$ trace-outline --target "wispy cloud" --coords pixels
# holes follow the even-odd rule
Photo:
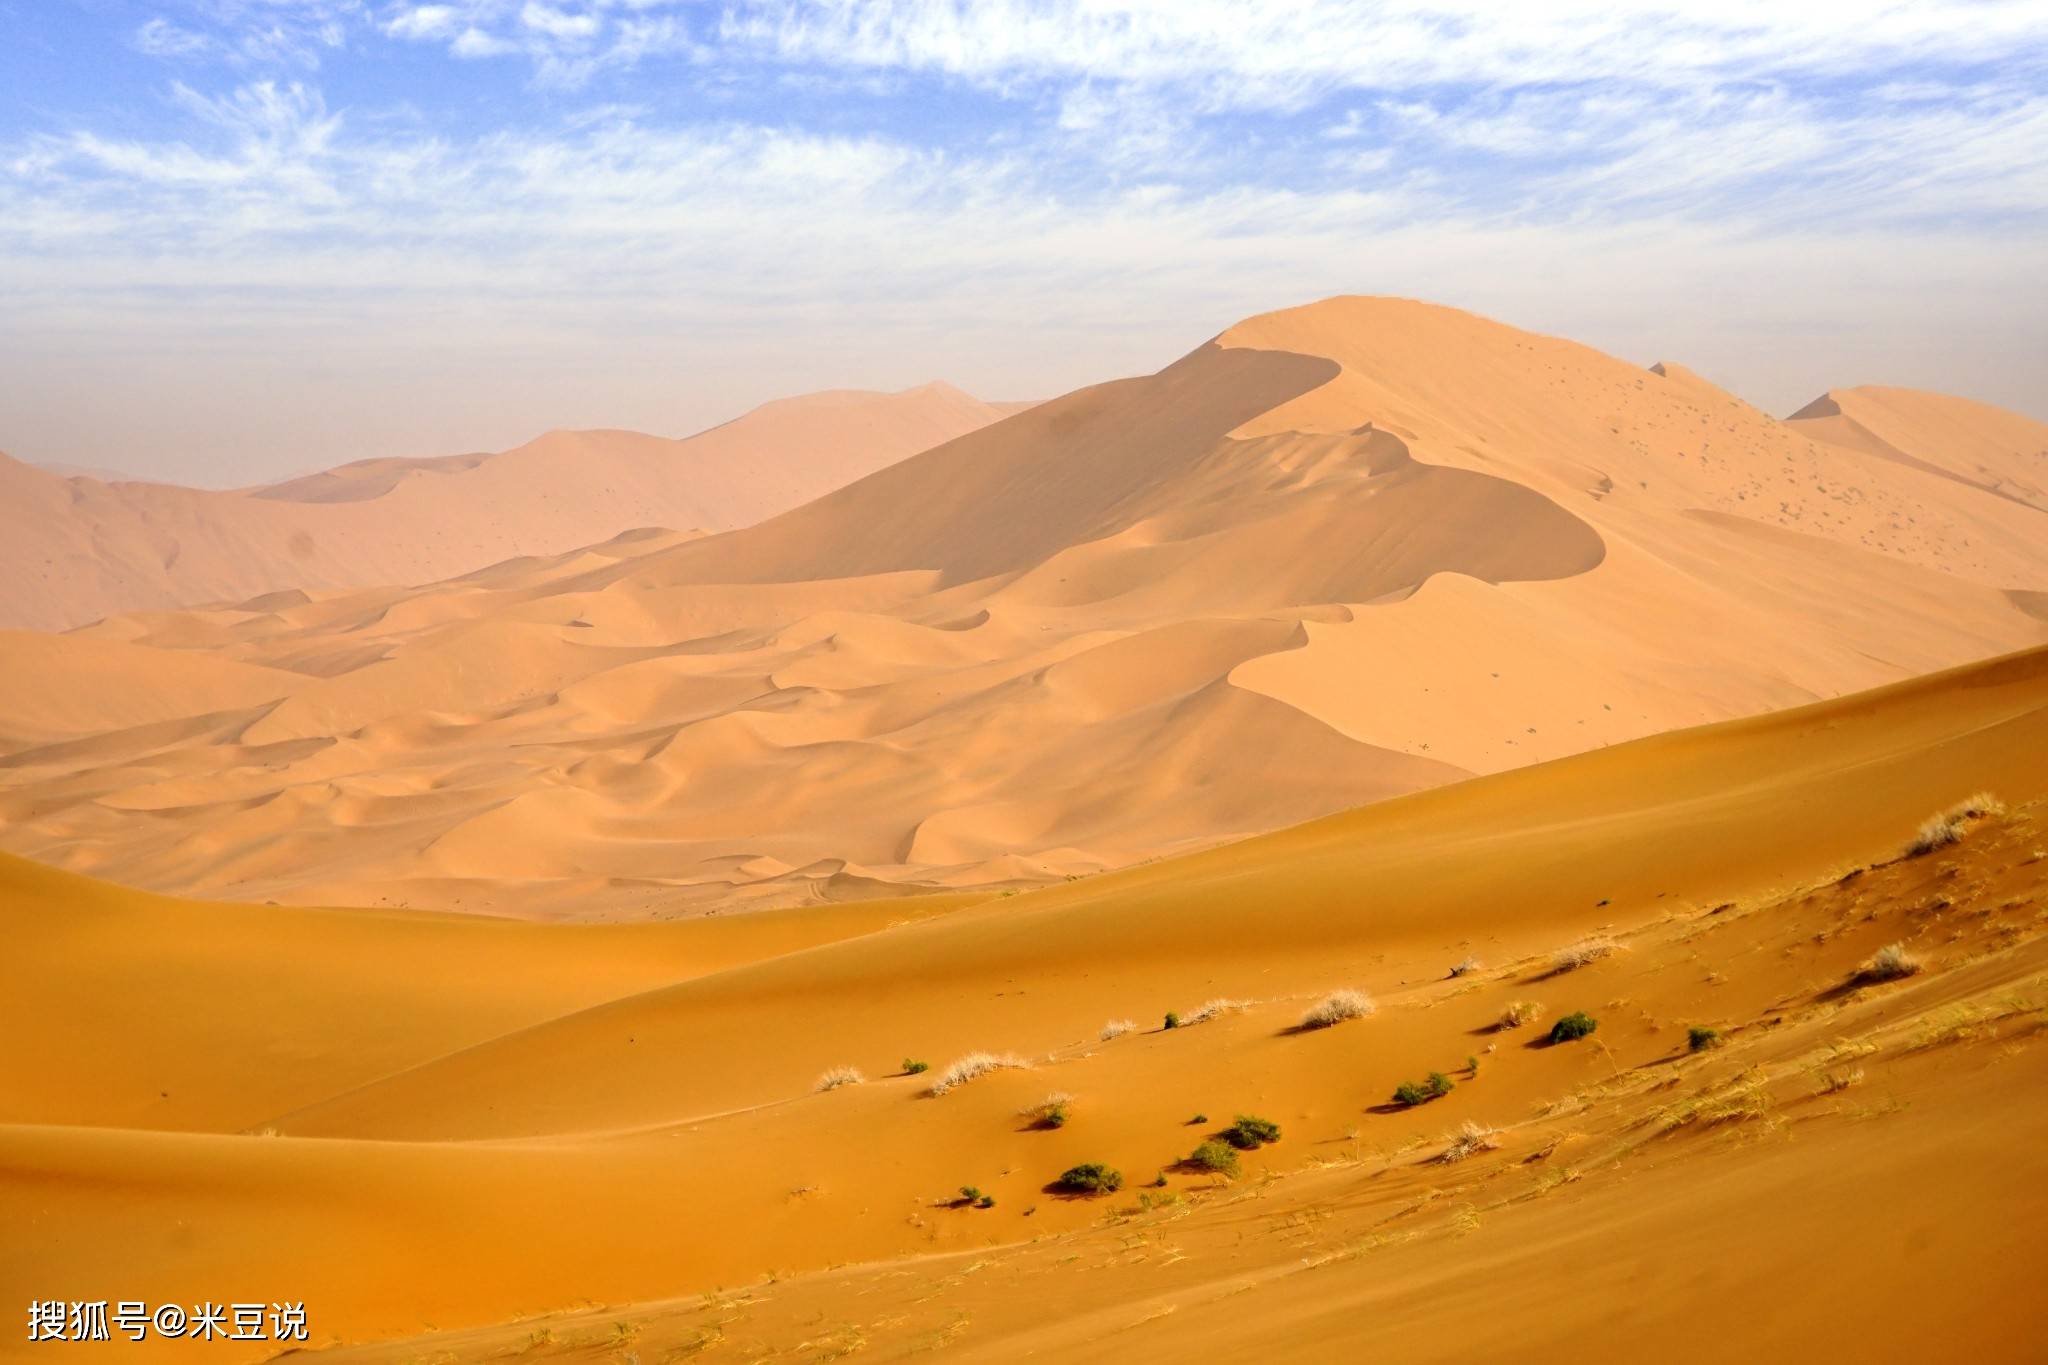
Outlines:
[[[1929,383],[1982,363],[1989,397],[2020,401],[2023,353],[2048,351],[2048,327],[2019,303],[2048,283],[2048,4],[1881,5],[1857,19],[1749,0],[1718,7],[1576,3],[1495,14],[1472,3],[979,3],[609,0],[176,0],[113,39],[164,63],[116,119],[98,102],[0,133],[0,296],[38,346],[1,354],[0,402],[54,454],[107,463],[116,427],[51,448],[103,418],[58,411],[49,366],[109,375],[137,345],[162,344],[227,388],[320,340],[323,367],[359,387],[433,382],[434,401],[459,409],[476,364],[519,381],[471,411],[495,433],[576,418],[676,427],[727,415],[734,393],[951,374],[1009,392],[1039,392],[1154,363],[1240,314],[1343,288],[1433,295],[1621,347],[1691,337],[1770,402],[1853,377],[1766,343],[1788,326],[1836,327],[1840,346],[1882,349],[1885,377]],[[318,432],[334,456],[431,447],[346,406]]]

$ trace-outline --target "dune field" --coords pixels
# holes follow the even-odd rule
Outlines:
[[[1340,298],[1246,320],[1154,375],[1090,387],[995,421],[754,525],[715,536],[648,529],[418,587],[294,588],[224,605],[125,614],[59,635],[11,632],[0,690],[0,847],[60,867],[166,893],[286,903],[432,907],[558,919],[632,918],[975,887],[1039,885],[1200,848],[1400,794],[1687,726],[1809,702],[2048,641],[2048,426],[1988,407],[1904,390],[1844,390],[1781,422],[1670,363],[1649,369],[1450,309],[1393,299]],[[379,499],[292,503],[317,510],[375,507]],[[407,474],[401,491],[456,476]]]
[[[563,432],[499,456],[352,465],[264,489],[211,495],[0,469],[48,504],[19,501],[0,674],[0,1283],[18,1302],[304,1303],[308,1351],[359,1362],[976,1360],[2028,1359],[2048,1322],[2033,1293],[2048,1245],[2026,1198],[2048,1168],[2048,426],[1999,409],[1911,389],[1838,388],[1781,421],[1697,377],[1411,300],[1345,297],[1247,319],[1155,373],[1005,408],[945,388],[790,400],[689,440]],[[266,1361],[287,1342],[157,1337],[66,1343],[66,1356]]]
[[[361,1360],[713,1360],[1167,1358],[1246,1349],[1274,1359],[1469,1359],[1521,1353],[1704,1360],[1793,1351],[1868,1359],[2023,1358],[2044,1324],[2030,1289],[2044,1250],[2037,1219],[2014,1216],[2013,1194],[2038,1182],[2048,996],[2048,650],[2034,650],[1842,699],[1629,743],[1442,787],[1209,851],[1016,895],[932,896],[617,925],[545,925],[469,915],[209,904],[128,891],[10,858],[0,868],[8,954],[0,1198],[11,1212],[0,1280],[19,1297],[305,1301],[312,1344]],[[154,1343],[164,1357],[263,1359],[275,1346]],[[1076,1194],[1059,1182],[1089,1162],[1118,1172],[1117,1190]],[[1223,1143],[1243,1115],[1278,1127],[1272,1142]],[[1328,1028],[1305,1023],[1336,992],[1360,993]],[[954,1063],[985,1049],[998,1064],[953,1085]],[[1590,1034],[1551,1032],[1583,1012]]]
[[[426,582],[464,573],[514,556],[563,552],[645,526],[723,532],[783,511],[897,460],[1027,406],[985,403],[941,382],[899,393],[827,392],[772,402],[710,430],[678,440],[621,430],[553,431],[512,450],[432,458],[366,460],[256,488],[216,491],[36,467],[0,453],[0,628],[66,629],[125,611],[244,599],[276,591]]]

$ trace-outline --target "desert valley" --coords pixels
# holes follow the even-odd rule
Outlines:
[[[2048,1045],[2048,423],[1916,389],[1841,386],[1781,419],[1699,377],[1423,301],[1347,295],[1246,318],[1150,373],[1031,402],[987,402],[949,386],[791,398],[689,439],[558,431],[501,454],[360,463],[232,493],[0,465],[0,919],[9,953],[0,1009],[0,1280],[18,1302],[303,1303],[309,1348],[341,1361],[1109,1360],[2027,1358],[2038,1348]],[[262,1361],[281,1341],[115,1331],[50,1352]]]

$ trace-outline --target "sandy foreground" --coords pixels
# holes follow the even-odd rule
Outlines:
[[[1663,732],[1832,697],[2048,641],[2048,426],[1980,405],[1906,390],[1841,389],[1781,422],[1673,364],[1646,370],[1570,342],[1406,300],[1342,298],[1246,320],[1153,375],[1091,387],[983,425],[744,529],[711,536],[643,530],[414,587],[292,588],[224,606],[132,613],[63,634],[0,632],[0,848],[63,868],[167,893],[252,902],[430,907],[556,920],[622,920],[980,887],[1032,888],[1224,843],[1381,799]],[[511,453],[458,474],[410,472],[385,494],[382,467],[293,488],[294,507],[355,514],[516,463]]]
[[[2035,650],[1804,708],[1636,741],[1423,792],[1215,849],[1021,893],[874,900],[653,923],[560,926],[477,916],[203,903],[121,889],[15,859],[0,863],[8,983],[0,999],[0,1284],[8,1299],[305,1300],[316,1343],[364,1360],[483,1360],[1170,1359],[1244,1352],[1271,1359],[1663,1358],[2033,1359],[2039,1352],[2048,999],[2048,651]],[[1280,1127],[1231,1180],[1185,1160],[1240,1114]],[[1370,994],[1369,1016],[1304,1031],[1303,1012],[1339,988]],[[931,1079],[977,1048],[1020,1060],[934,1098]],[[1061,1172],[1090,1160],[1121,1171],[1122,1189],[1089,1198],[1060,1191]],[[1905,853],[1923,819],[1983,792],[1938,848]],[[1575,1010],[1598,1020],[1590,1037],[1546,1045],[1546,1029]],[[153,1347],[223,1360],[263,1358],[268,1345]],[[1435,1071],[1449,1093],[1407,1108],[1392,1093]],[[1917,969],[1883,980],[1866,968],[1894,942]],[[1465,1160],[1441,1159],[1466,1121],[1487,1131]],[[1066,1094],[1065,1125],[1040,1127],[1024,1111]],[[832,1067],[858,1067],[864,1083],[814,1089]],[[1514,1001],[1541,1011],[1519,1028],[1499,1026]]]

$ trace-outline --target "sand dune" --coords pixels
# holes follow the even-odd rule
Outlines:
[[[437,580],[517,556],[555,554],[642,526],[723,532],[783,511],[903,457],[1005,416],[1021,405],[983,403],[943,383],[897,393],[827,392],[770,403],[722,426],[679,441],[628,431],[557,431],[502,453],[365,461],[264,487],[226,492],[56,474],[0,455],[0,624],[60,630],[121,611],[248,598],[280,589],[328,589]]]
[[[715,536],[647,532],[504,563],[425,587],[272,591],[231,607],[131,614],[21,648],[0,730],[0,844],[20,854],[161,891],[307,904],[365,902],[575,918],[633,917],[946,887],[1035,884],[1222,842],[1368,801],[1656,733],[1833,696],[2048,640],[2048,515],[2039,504],[2038,423],[1932,396],[1845,389],[1834,398],[1868,436],[1849,439],[1841,416],[1774,420],[1672,363],[1647,371],[1575,344],[1408,300],[1342,298],[1247,320],[1154,375],[1093,386],[970,431],[756,525]],[[450,474],[358,468],[287,490],[322,515],[555,458],[529,449]],[[168,688],[121,686],[161,661]]]
[[[0,1034],[10,1081],[0,1133],[0,1282],[18,1298],[305,1299],[317,1344],[364,1343],[355,1358],[812,1358],[856,1349],[889,1360],[944,1346],[973,1358],[1180,1358],[1229,1346],[1289,1360],[1368,1350],[1425,1360],[1524,1350],[1710,1359],[1797,1343],[1884,1360],[1964,1348],[1980,1359],[2023,1359],[2044,1323],[2027,1290],[2042,1251],[2036,1220],[2010,1214],[2039,1165],[2048,948],[2039,917],[2048,772],[2048,649],[1829,702],[1647,739],[1400,798],[1245,842],[1016,896],[777,910],[667,924],[543,926],[472,917],[197,904],[128,892],[6,859],[0,870],[11,952]],[[1181,1161],[1239,1112],[1274,1119],[1282,1133],[1230,1182]],[[898,1059],[948,1060],[983,1047],[1025,1060],[934,1099]],[[1599,1016],[1592,1038],[1559,1046],[1494,1023],[1512,999]],[[1929,857],[1902,853],[1920,819],[1984,787],[2004,799]],[[1304,1033],[1302,1011],[1338,986],[1372,993],[1372,1017]],[[1049,1185],[1080,1161],[1109,1162],[1128,1178],[1117,1196],[1069,1198]],[[1495,1146],[1453,1166],[1436,1159],[1461,1121],[1493,1128]],[[1863,979],[1860,966],[1894,940],[1921,962],[1907,980]],[[1413,1109],[1387,1101],[1397,1082],[1446,1072],[1452,1093]],[[1717,1314],[1788,1275],[1802,1291],[1780,1310]],[[1072,1095],[1070,1121],[1048,1131],[1019,1114],[1054,1090]],[[1556,951],[1597,932],[1618,951],[1561,972]],[[1157,1021],[1221,995],[1245,1005],[1180,1030]],[[819,1074],[848,1064],[868,1083],[817,1093]],[[256,1360],[275,1347],[210,1344],[210,1359]],[[1628,1289],[1652,1290],[1636,1312],[1591,1311]],[[1688,1051],[1691,1025],[1719,1029],[1719,1047]],[[1105,1042],[1098,1025],[1122,1017],[1139,1027]]]

